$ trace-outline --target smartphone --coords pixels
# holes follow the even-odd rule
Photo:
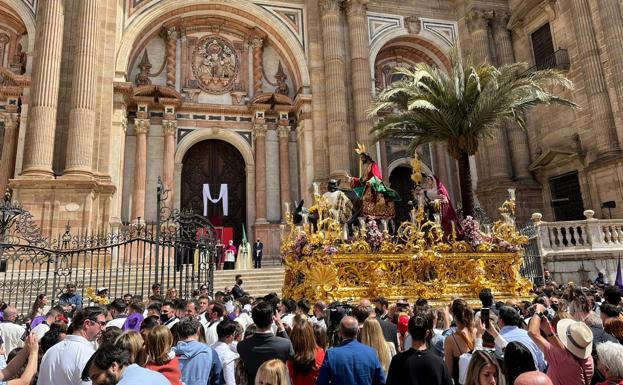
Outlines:
[[[486,328],[488,329],[490,325],[490,309],[488,308],[482,308],[481,311],[481,319],[483,322]]]
[[[26,323],[26,325],[25,330],[20,339],[23,341],[26,341],[31,331],[31,328],[29,323]]]

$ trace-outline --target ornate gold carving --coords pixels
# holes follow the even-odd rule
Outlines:
[[[532,284],[518,273],[523,261],[521,245],[529,239],[518,233],[510,219],[513,215],[514,199],[513,194],[502,209],[509,216],[495,223],[491,234],[479,234],[478,243],[468,239],[459,240],[456,233],[445,234],[439,222],[428,221],[422,205],[411,211],[411,221],[403,222],[394,236],[390,235],[384,224],[382,233],[373,226],[361,226],[348,241],[340,223],[329,215],[329,208],[325,197],[314,191],[315,202],[309,211],[319,215],[315,228],[308,223],[305,215],[303,226],[294,226],[290,213],[285,213],[291,231],[282,233],[281,251],[286,267],[283,295],[290,298],[329,301],[381,296],[394,300],[401,298],[426,298],[435,302],[448,300],[457,295],[475,302],[482,287],[491,288],[497,298],[507,298],[528,297]]]
[[[150,123],[149,119],[135,119],[134,123],[135,125],[135,130],[136,134],[147,134],[149,130],[150,126]]]
[[[219,36],[213,35],[208,35],[199,39],[192,55],[192,69],[195,77],[198,81],[199,87],[204,91],[213,94],[222,94],[231,90],[234,85],[240,69],[240,61],[231,42]]]
[[[174,134],[177,127],[177,121],[175,120],[163,120],[162,122],[162,126],[165,137],[167,135],[172,135]]]

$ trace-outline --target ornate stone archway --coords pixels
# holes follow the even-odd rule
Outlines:
[[[247,206],[246,211],[246,226],[247,234],[252,234],[251,227],[255,222],[255,164],[252,149],[248,142],[240,135],[232,131],[216,128],[210,128],[206,129],[197,129],[185,135],[178,143],[175,155],[174,185],[176,191],[181,191],[181,184],[183,160],[185,155],[190,148],[194,145],[205,140],[216,139],[224,141],[234,146],[240,153],[245,162],[246,184],[246,202]],[[180,208],[180,194],[175,194],[175,198],[174,207]]]
[[[115,67],[117,80],[124,81],[129,74],[129,65],[134,48],[144,36],[149,35],[151,31],[161,27],[162,22],[174,15],[179,18],[187,14],[196,14],[202,11],[209,11],[211,15],[242,21],[254,25],[272,38],[271,41],[287,61],[287,66],[292,69],[297,84],[301,87],[306,87],[310,85],[309,72],[305,52],[293,35],[271,14],[252,2],[238,2],[233,5],[230,1],[196,0],[191,7],[186,0],[169,0],[154,5],[151,9],[136,17],[126,29],[121,39],[121,44],[118,50]]]

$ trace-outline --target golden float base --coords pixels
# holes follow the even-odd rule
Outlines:
[[[482,288],[490,288],[497,300],[525,298],[529,296],[532,285],[530,281],[522,277],[519,272],[523,259],[521,252],[513,253],[460,253],[456,252],[442,253],[431,250],[424,250],[415,254],[387,254],[379,253],[327,255],[319,252],[298,260],[292,253],[285,258],[286,271],[283,292],[284,297],[297,300],[305,298],[311,301],[323,300],[327,302],[357,300],[361,298],[384,297],[390,301],[405,298],[413,301],[423,297],[433,304],[447,303],[457,296],[475,304],[479,304],[478,295]]]

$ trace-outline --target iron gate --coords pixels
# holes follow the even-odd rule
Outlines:
[[[158,218],[156,224],[146,224],[139,219],[136,223],[121,226],[106,234],[90,235],[74,235],[68,225],[63,233],[54,239],[44,237],[34,222],[32,215],[17,202],[12,200],[8,190],[0,204],[0,299],[15,306],[23,312],[28,310],[38,294],[46,294],[52,304],[60,295],[68,282],[75,283],[86,304],[85,292],[87,288],[107,288],[111,298],[121,297],[127,293],[148,296],[153,283],[160,283],[163,289],[176,288],[179,296],[188,298],[201,284],[207,283],[211,295],[216,256],[216,236],[213,226],[206,218],[191,211],[171,210],[161,205],[167,194],[159,179],[158,188]]]
[[[537,233],[538,229],[533,223],[531,223],[519,230],[520,234],[527,236],[529,240],[523,247],[524,257],[524,261],[520,271],[523,276],[531,280],[535,284],[541,284],[543,279],[543,269],[542,260],[538,245]]]

